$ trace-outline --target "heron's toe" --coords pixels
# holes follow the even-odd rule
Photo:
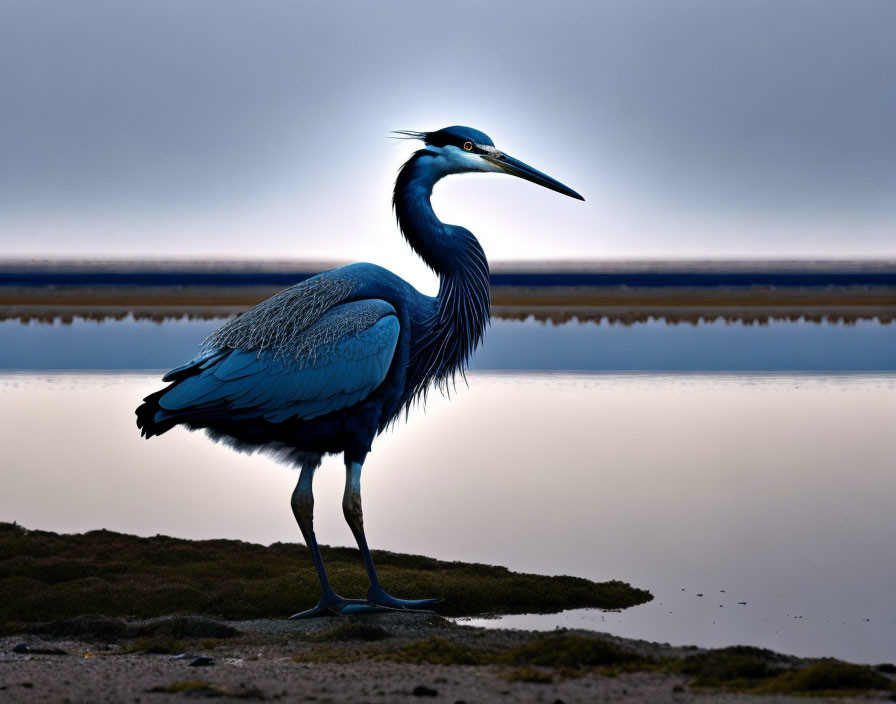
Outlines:
[[[350,613],[363,613],[364,611],[353,610],[362,607],[369,606],[365,600],[349,599],[345,599],[338,597],[334,599],[322,600],[314,608],[291,615],[288,620],[295,620],[337,616]]]
[[[394,610],[393,608],[366,602],[365,603],[355,604],[349,604],[344,607],[340,613],[343,615],[364,614],[375,613],[381,613]]]
[[[288,620],[298,620],[325,617],[331,617],[339,615],[340,611],[335,610],[328,606],[321,606],[319,605],[313,608],[291,615]]]
[[[431,598],[411,600],[401,599],[393,597],[380,588],[372,588],[368,593],[367,603],[373,605],[387,608],[387,609],[410,610],[424,609],[435,604],[439,603],[443,600],[439,598]]]

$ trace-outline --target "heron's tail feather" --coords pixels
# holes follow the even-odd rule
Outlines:
[[[168,387],[145,397],[144,402],[135,410],[137,418],[136,423],[141,432],[141,436],[148,438],[162,434],[177,424],[177,420],[170,417],[160,419],[162,409],[159,404],[159,399],[171,388]]]
[[[189,362],[168,372],[161,380],[174,383],[144,398],[144,402],[135,411],[137,418],[136,424],[141,431],[141,435],[148,438],[165,433],[175,425],[184,421],[183,414],[170,413],[161,407],[159,400],[182,381],[199,373],[209,365],[214,363],[226,355],[226,351],[214,349],[209,349],[202,352]]]

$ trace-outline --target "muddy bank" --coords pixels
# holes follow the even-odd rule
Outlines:
[[[822,697],[890,697],[895,693],[894,665],[862,666],[831,660],[802,659],[748,646],[709,650],[627,639],[588,631],[534,632],[471,627],[448,619],[444,615],[553,611],[576,607],[624,608],[651,600],[650,593],[620,582],[597,583],[575,578],[515,574],[503,568],[381,552],[377,554],[385,584],[401,594],[445,596],[438,613],[395,612],[289,622],[284,617],[317,601],[317,582],[307,551],[298,545],[275,544],[267,547],[229,540],[190,541],[160,536],[144,538],[100,530],[74,536],[27,530],[15,524],[0,524],[0,700],[14,702],[154,702],[198,698],[340,702],[344,701],[589,702],[606,698],[615,701],[785,701],[796,695],[809,702]],[[366,582],[356,550],[325,548],[334,586],[348,595],[363,593]]]
[[[198,617],[178,616],[140,621],[86,616],[25,627],[25,631],[0,639],[0,692],[4,701],[161,702],[198,698],[307,701],[584,702],[607,700],[625,702],[667,702],[716,701],[730,702],[827,701],[836,696],[846,702],[891,699],[896,683],[893,666],[866,667],[829,660],[805,660],[749,647],[707,650],[630,640],[584,631],[560,631],[548,634],[475,628],[452,623],[434,614],[392,613],[308,621],[263,620],[224,622]]]
[[[74,535],[28,530],[15,524],[0,523],[0,633],[14,631],[24,624],[76,616],[83,613],[148,618],[173,613],[199,613],[226,619],[283,618],[314,605],[319,597],[319,585],[309,552],[303,545],[279,543],[265,546],[233,540],[194,541],[160,536],[145,538],[103,530]],[[438,596],[444,601],[435,608],[444,616],[553,612],[571,608],[622,609],[652,600],[650,593],[618,581],[599,583],[571,576],[548,576],[514,573],[503,567],[436,560],[428,557],[373,551],[384,587],[403,597]],[[334,589],[347,597],[362,597],[369,586],[359,553],[356,549],[322,547],[322,551]]]

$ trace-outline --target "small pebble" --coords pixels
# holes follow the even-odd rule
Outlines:
[[[28,653],[29,649],[27,643],[22,642],[17,644],[13,647],[12,652],[20,654]]]

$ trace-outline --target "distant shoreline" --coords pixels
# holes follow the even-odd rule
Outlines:
[[[824,322],[854,322],[860,320],[877,320],[887,325],[896,319],[896,287],[741,288],[711,287],[698,288],[672,287],[662,288],[598,287],[494,287],[491,292],[492,316],[499,319],[522,320],[529,318],[557,324],[569,322],[602,321],[627,324],[656,320],[677,323],[723,320],[731,322],[763,323],[773,320]],[[70,323],[74,319],[97,320],[132,318],[160,322],[173,319],[224,319],[236,315],[277,292],[280,287],[141,287],[137,286],[75,287],[0,287],[0,320]]]
[[[491,279],[492,314],[497,318],[538,320],[554,322],[607,320],[627,324],[655,319],[690,323],[713,320],[764,322],[772,320],[853,321],[875,319],[887,324],[896,320],[896,261],[773,260],[683,261],[499,262],[493,265]],[[158,321],[175,318],[223,319],[237,314],[280,290],[338,264],[333,262],[138,261],[0,260],[0,319],[68,322],[76,318],[96,320],[129,316]]]

